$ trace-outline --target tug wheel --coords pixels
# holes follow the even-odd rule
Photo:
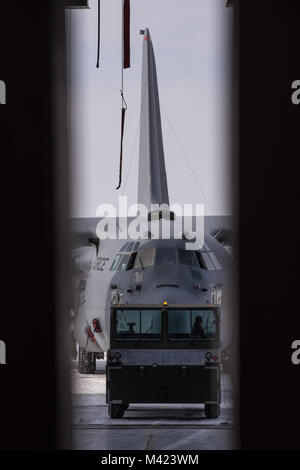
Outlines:
[[[108,406],[108,413],[111,418],[114,419],[122,418],[124,414],[125,410],[125,405],[121,404],[113,404],[109,403]]]
[[[205,414],[207,418],[211,419],[215,419],[219,417],[220,415],[220,405],[218,404],[205,404]]]

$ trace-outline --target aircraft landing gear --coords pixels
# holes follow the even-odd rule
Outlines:
[[[71,356],[74,361],[76,361],[78,353],[77,352],[77,345],[75,341],[73,339],[72,344],[72,352]]]
[[[219,417],[220,415],[220,405],[218,404],[205,404],[205,414],[207,418],[211,419],[215,419]]]
[[[96,358],[97,354],[95,353],[88,353],[84,350],[81,348],[79,348],[78,365],[78,372],[81,374],[94,374],[96,370]]]
[[[122,418],[126,408],[127,410],[128,405],[122,404],[116,404],[108,403],[108,413],[111,418],[115,419]]]

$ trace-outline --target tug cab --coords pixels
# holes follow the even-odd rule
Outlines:
[[[220,307],[216,305],[169,305],[166,301],[161,305],[117,305],[111,307],[110,328],[110,348],[107,353],[106,396],[110,418],[121,418],[130,404],[137,403],[204,403],[206,418],[217,418],[220,413]]]

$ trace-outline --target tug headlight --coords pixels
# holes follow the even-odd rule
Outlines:
[[[120,352],[116,352],[114,355],[115,360],[119,361],[121,358],[121,353]]]

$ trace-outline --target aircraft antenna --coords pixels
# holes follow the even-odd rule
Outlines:
[[[200,184],[196,176],[196,174],[180,142],[178,138],[174,128],[171,123],[165,110],[161,102],[160,101],[162,110],[165,116],[171,130],[174,136],[180,150],[185,160],[188,165],[191,172],[195,181],[201,192],[204,200],[205,200],[210,211],[213,216],[215,214],[214,213],[205,194],[205,193]]]

